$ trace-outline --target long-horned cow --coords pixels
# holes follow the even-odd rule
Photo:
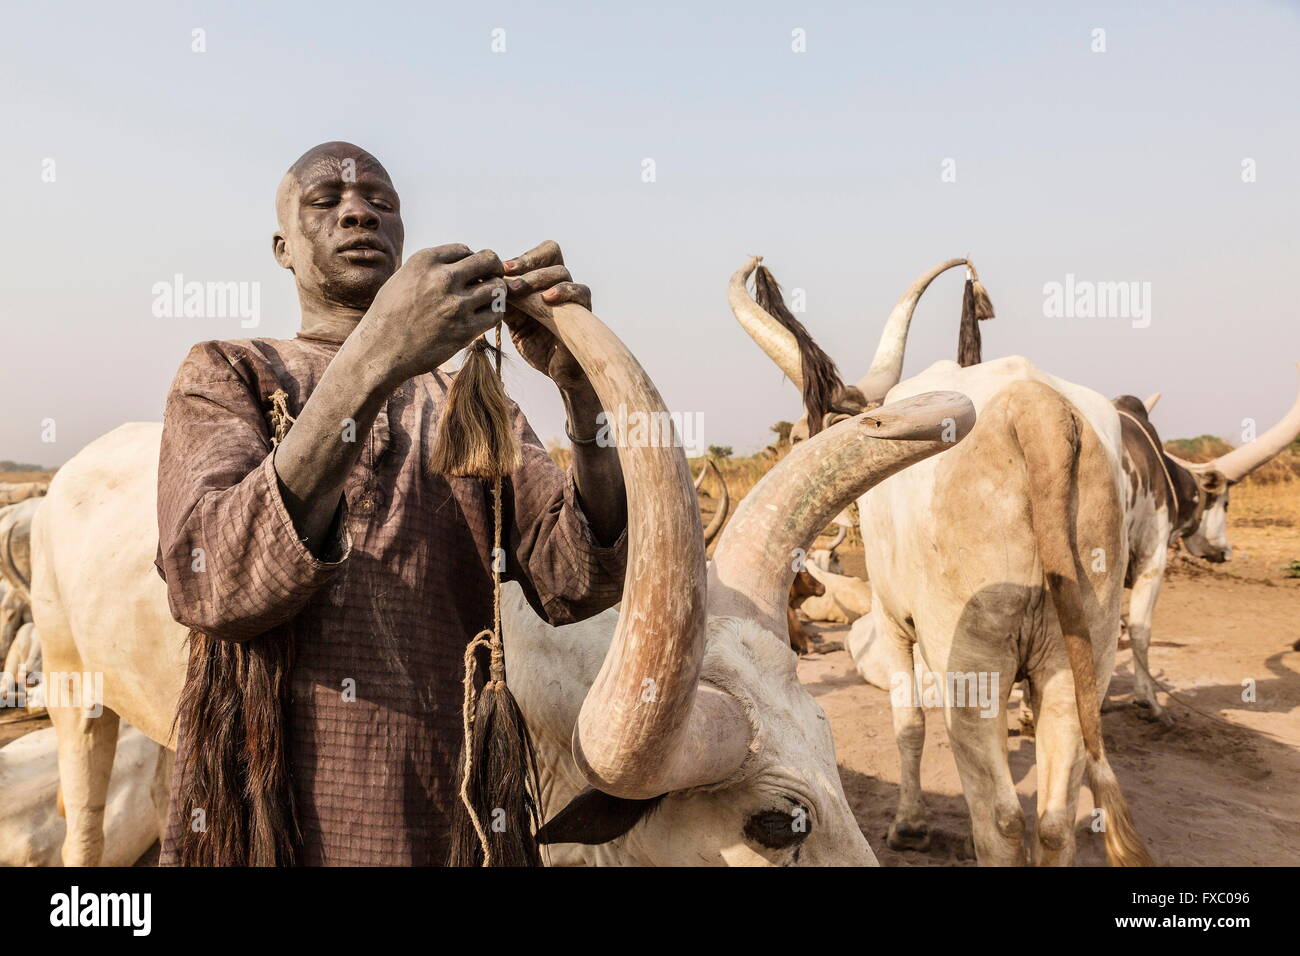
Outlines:
[[[1159,392],[1144,401],[1128,395],[1113,400],[1121,419],[1124,453],[1124,468],[1128,484],[1126,513],[1130,552],[1127,575],[1131,590],[1128,630],[1136,662],[1134,700],[1157,716],[1162,714],[1149,668],[1149,650],[1154,610],[1167,566],[1168,548],[1181,540],[1190,554],[1215,562],[1228,561],[1232,552],[1227,537],[1227,512],[1230,487],[1288,447],[1300,433],[1300,396],[1281,420],[1254,440],[1206,463],[1185,462],[1166,452],[1149,417],[1159,396]]]
[[[980,417],[963,443],[882,483],[859,499],[873,609],[875,669],[863,668],[863,676],[888,674],[902,768],[899,807],[888,837],[891,847],[920,849],[929,843],[920,779],[926,702],[941,703],[970,814],[977,857],[982,864],[1012,865],[1024,862],[1026,825],[1006,756],[1006,707],[1011,686],[1020,675],[1030,677],[1039,720],[1037,828],[1028,859],[1039,864],[1067,865],[1074,859],[1077,801],[1084,766],[1103,814],[1106,851],[1113,865],[1150,863],[1104,749],[1099,711],[1116,655],[1127,544],[1122,502],[1121,439],[1117,412],[1101,394],[1051,376],[1018,356],[965,367],[945,360],[900,383],[908,326],[916,300],[934,275],[961,262],[955,259],[923,275],[908,289],[885,323],[875,360],[856,388],[867,408],[934,389],[954,389],[970,396]],[[768,336],[756,339],[783,368],[801,359],[780,321],[751,299],[742,325],[761,324]],[[779,358],[772,343],[786,343]]]
[[[871,864],[875,859],[843,796],[826,717],[798,680],[786,637],[785,605],[793,570],[791,559],[840,508],[882,479],[948,447],[971,429],[975,413],[965,397],[946,393],[913,398],[842,423],[790,455],[752,490],[721,536],[707,573],[701,522],[683,449],[660,444],[618,445],[628,496],[628,569],[621,609],[556,630],[533,615],[516,589],[506,588],[503,623],[509,680],[537,746],[545,824],[538,835],[553,863],[716,864]],[[103,673],[103,716],[91,719],[75,707],[52,708],[68,827],[62,858],[69,864],[95,864],[102,854],[102,810],[120,714],[153,739],[172,747],[172,720],[185,672],[185,629],[170,619],[164,584],[152,568],[156,538],[155,495],[160,425],[132,423],[95,441],[60,470],[34,526],[34,606],[50,670]],[[561,338],[589,374],[605,408],[621,406],[667,417],[663,401],[640,365],[605,325],[579,306],[546,307],[535,295],[521,304]]]

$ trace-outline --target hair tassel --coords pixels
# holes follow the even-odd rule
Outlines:
[[[520,447],[515,433],[508,399],[488,354],[492,347],[483,337],[468,346],[467,356],[449,389],[430,456],[429,467],[432,472],[450,476],[476,477],[490,480],[507,476],[519,467],[522,460]]]

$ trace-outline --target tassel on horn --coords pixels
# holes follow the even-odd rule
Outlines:
[[[982,362],[982,339],[978,323],[995,317],[990,297],[980,281],[973,265],[967,260],[967,276],[964,288],[958,350],[958,364],[963,368]]]
[[[521,452],[514,432],[509,402],[488,355],[492,347],[481,337],[468,347],[467,356],[449,390],[443,409],[429,462],[431,472],[452,476],[471,476],[490,480],[508,475],[521,466]]]

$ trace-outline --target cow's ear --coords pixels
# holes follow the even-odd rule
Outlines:
[[[577,795],[536,833],[537,844],[570,843],[597,845],[609,842],[625,834],[647,814],[654,811],[664,795],[642,800],[619,798],[588,787]]]
[[[1229,488],[1230,482],[1222,473],[1214,469],[1198,473],[1197,480],[1206,491],[1211,494],[1221,493]]]

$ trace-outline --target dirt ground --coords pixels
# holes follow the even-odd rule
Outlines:
[[[1300,653],[1292,649],[1300,634],[1300,580],[1282,578],[1280,569],[1300,553],[1300,536],[1293,527],[1233,528],[1234,559],[1219,567],[1183,558],[1167,577],[1154,620],[1151,664],[1154,676],[1199,710],[1228,722],[1228,726],[1160,695],[1172,723],[1149,722],[1131,703],[1133,660],[1126,641],[1121,647],[1103,721],[1108,753],[1125,790],[1137,826],[1159,864],[1189,866],[1300,865]],[[860,825],[884,866],[971,865],[967,811],[940,712],[929,715],[922,779],[930,814],[931,846],[925,853],[891,851],[884,841],[896,807],[899,773],[887,692],[863,683],[843,650],[803,658],[799,675],[827,713],[834,732],[842,780]],[[1032,821],[1035,789],[1034,741],[1019,735],[1015,704],[1008,720],[1010,761],[1027,818]],[[1087,827],[1090,793],[1080,797],[1079,865],[1106,865],[1101,840]],[[1255,701],[1243,702],[1243,681],[1253,681]],[[841,640],[846,628],[822,628],[826,639]]]

